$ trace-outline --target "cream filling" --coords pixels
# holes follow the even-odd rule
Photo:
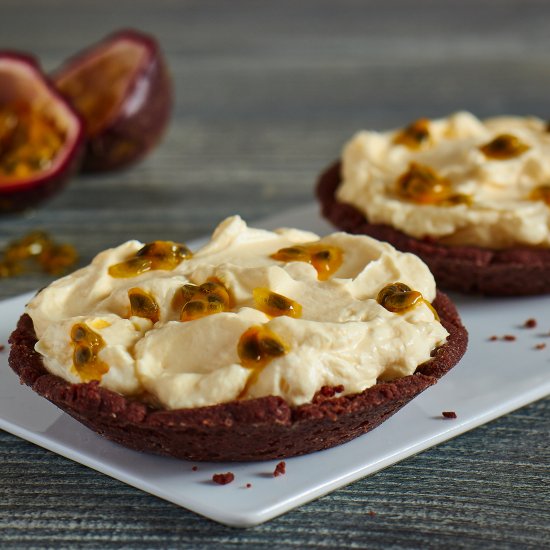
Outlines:
[[[102,386],[126,395],[146,393],[168,410],[217,404],[243,398],[278,395],[294,406],[309,402],[321,387],[343,385],[345,394],[360,392],[376,383],[377,379],[390,379],[412,374],[417,366],[429,360],[432,349],[444,343],[448,334],[424,302],[403,314],[391,313],[376,302],[377,293],[387,284],[399,281],[420,292],[428,302],[435,298],[435,283],[427,267],[415,256],[398,252],[389,245],[367,237],[335,233],[319,241],[343,249],[343,263],[329,280],[320,281],[314,268],[306,262],[282,262],[271,259],[270,255],[285,247],[319,240],[318,235],[293,229],[283,229],[273,232],[249,228],[238,216],[221,222],[209,243],[171,271],[157,270],[129,278],[113,278],[107,273],[110,265],[129,259],[143,244],[131,241],[99,254],[90,265],[53,283],[41,292],[28,304],[27,311],[33,320],[38,338],[36,348],[42,355],[47,369],[72,383],[81,381],[72,361],[71,328],[77,323],[87,323],[105,342],[97,357],[109,365],[109,371],[99,380]],[[185,283],[203,284],[209,277],[216,277],[224,282],[234,300],[233,310],[182,323],[172,304],[173,295]],[[289,348],[285,355],[272,359],[251,383],[251,370],[242,365],[236,348],[240,338],[249,327],[266,324]],[[257,287],[268,288],[297,302],[302,306],[302,316],[296,319],[284,316],[272,318],[255,308],[252,292]],[[128,289],[138,287],[153,295],[161,310],[158,323],[130,315]]]
[[[550,206],[541,200],[529,200],[531,190],[541,185],[550,185],[550,136],[544,121],[535,118],[501,117],[481,121],[469,113],[460,112],[446,118],[429,122],[431,140],[417,150],[392,143],[398,131],[383,132],[359,132],[344,148],[342,155],[342,183],[337,192],[337,200],[353,205],[363,212],[371,223],[390,225],[416,238],[433,237],[446,244],[478,246],[497,249],[520,245],[550,247]],[[472,205],[461,204],[452,206],[422,205],[398,198],[395,192],[396,182],[401,174],[407,171],[411,162],[430,166],[441,176],[450,179],[454,191],[472,196]],[[515,158],[497,160],[488,158],[478,149],[500,134],[512,134],[531,148]]]

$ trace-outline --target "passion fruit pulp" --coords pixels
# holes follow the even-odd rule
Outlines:
[[[48,81],[35,58],[18,52],[0,51],[0,212],[20,211],[33,206],[49,197],[62,187],[79,166],[83,142],[83,125],[78,115],[67,102]]]
[[[172,88],[165,61],[156,40],[149,35],[135,30],[122,30],[111,35],[100,42],[77,54],[51,75],[58,90],[68,99],[85,121],[86,147],[83,165],[83,171],[106,171],[121,168],[137,161],[153,148],[160,139],[167,125],[172,105]]]

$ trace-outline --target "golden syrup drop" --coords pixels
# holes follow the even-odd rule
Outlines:
[[[192,257],[192,253],[185,245],[168,241],[155,241],[145,245],[132,256],[125,261],[110,266],[108,270],[109,275],[115,278],[129,278],[134,277],[151,270],[166,270],[170,271],[176,268],[184,259],[188,259]]]
[[[339,247],[317,243],[297,245],[281,249],[270,256],[273,259],[284,262],[301,261],[311,264],[316,270],[318,275],[318,279],[323,281],[328,279],[338,270],[342,263],[343,259],[343,251]]]
[[[160,316],[160,309],[153,295],[139,288],[132,288],[128,290],[128,294],[130,303],[130,315],[149,319],[154,323],[158,323]]]
[[[517,157],[531,148],[515,136],[510,134],[500,134],[492,140],[479,148],[484,155],[488,158],[498,160],[505,160]]]
[[[302,313],[302,306],[297,302],[280,294],[273,292],[266,288],[258,287],[253,290],[253,297],[257,309],[265,313],[271,317],[283,316],[283,315],[295,318],[300,318]]]
[[[420,118],[406,127],[398,133],[396,135],[393,140],[393,143],[397,145],[403,145],[411,149],[418,149],[430,140],[430,134],[429,127],[430,121],[426,118]]]
[[[251,371],[244,388],[238,398],[245,397],[249,389],[256,381],[262,371],[273,359],[285,355],[289,350],[287,345],[274,333],[265,326],[252,326],[243,333],[240,338],[237,347],[238,355],[243,366]]]
[[[84,382],[88,382],[94,380],[101,380],[102,376],[108,372],[109,366],[98,358],[99,352],[106,346],[101,336],[92,330],[84,323],[76,323],[71,330],[71,342],[73,346],[73,368]]]

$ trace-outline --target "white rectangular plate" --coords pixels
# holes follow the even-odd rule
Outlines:
[[[7,350],[0,354],[0,428],[110,476],[219,522],[240,527],[256,525],[362,477],[372,473],[538,399],[550,393],[550,336],[550,297],[511,299],[489,299],[453,296],[470,334],[469,348],[461,363],[440,381],[375,430],[351,442],[329,450],[287,460],[286,475],[274,478],[272,474],[277,461],[240,464],[198,464],[198,471],[192,471],[193,463],[138,453],[104,440],[19,383],[7,362]],[[315,204],[252,225],[263,227],[294,226],[324,234],[332,229],[319,218]],[[5,344],[31,294],[0,302],[0,342]],[[213,473],[235,473],[235,482],[225,486],[216,485],[211,480]],[[516,341],[488,341],[492,335],[515,334]],[[520,327],[527,318],[537,318],[540,328],[528,329]],[[456,411],[458,419],[442,419],[441,411]],[[545,350],[534,349],[542,341],[549,344]]]

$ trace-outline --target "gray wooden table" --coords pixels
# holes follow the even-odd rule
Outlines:
[[[549,115],[550,65],[550,3],[544,1],[428,0],[260,2],[106,0],[0,0],[0,47],[36,52],[49,70],[65,57],[116,28],[134,26],[157,35],[167,55],[176,89],[176,105],[170,131],[157,151],[143,163],[127,171],[100,177],[77,177],[65,192],[43,207],[23,217],[0,218],[0,246],[32,228],[44,228],[58,238],[75,243],[85,264],[100,250],[130,238],[188,240],[209,233],[219,219],[237,212],[250,221],[312,200],[312,185],[319,170],[338,155],[341,144],[359,127],[394,127],[420,116],[436,117],[464,107],[482,116],[503,113]],[[5,433],[0,433],[0,547],[193,548],[211,547],[356,548],[543,548],[550,543],[549,446],[550,402],[547,398],[251,530],[225,528]],[[37,276],[0,280],[0,299],[41,287],[51,279]]]

